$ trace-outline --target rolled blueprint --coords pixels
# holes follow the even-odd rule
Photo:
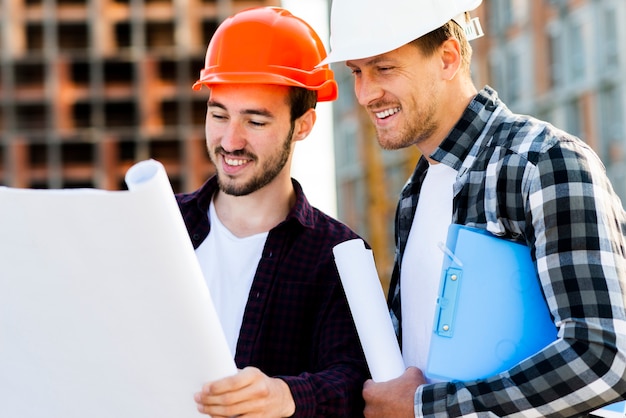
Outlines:
[[[377,382],[384,382],[400,376],[405,371],[405,367],[394,330],[392,325],[384,295],[377,273],[372,251],[366,248],[362,239],[355,239],[341,243],[334,247],[333,251],[336,263],[356,327],[373,380]]]
[[[42,417],[89,418],[193,418],[199,417],[193,397],[205,383],[237,372],[164,168],[158,161],[148,160],[134,165],[126,175],[129,191],[108,191],[91,189],[37,190],[0,187],[0,417],[31,418]]]

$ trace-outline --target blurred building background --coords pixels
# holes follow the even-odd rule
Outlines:
[[[0,0],[0,185],[39,188],[93,187],[113,190],[124,188],[123,175],[134,162],[153,157],[164,163],[175,191],[189,191],[199,186],[213,171],[205,152],[204,123],[206,96],[195,94],[190,87],[200,74],[208,41],[222,19],[240,9],[260,5],[281,5],[279,0]],[[624,157],[626,142],[626,27],[626,3],[622,0],[485,0],[474,14],[480,17],[486,36],[473,42],[474,52],[473,74],[478,87],[488,84],[495,88],[513,111],[535,115],[581,137],[599,153],[622,198],[626,202],[626,164]],[[351,74],[342,63],[332,65],[340,84],[340,98],[333,104],[334,168],[336,179],[336,213],[332,213],[363,235],[372,245],[382,282],[386,287],[393,259],[393,218],[398,195],[419,157],[416,149],[383,152],[377,144],[371,123],[353,97]],[[333,160],[321,157],[317,170],[328,170]]]
[[[191,87],[203,65],[207,43],[220,21],[225,17],[241,9],[257,5],[277,5],[280,1],[196,0],[0,0],[0,184],[18,187],[49,188],[94,187],[108,189],[124,188],[123,176],[131,164],[144,159],[154,158],[164,163],[175,191],[189,190],[201,185],[213,168],[207,158],[204,139],[205,95],[193,94]]]

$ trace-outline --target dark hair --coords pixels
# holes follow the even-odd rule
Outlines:
[[[311,108],[315,108],[317,103],[317,91],[307,89],[299,87],[290,87],[289,90],[288,98],[291,111],[291,121],[293,122]]]
[[[411,42],[411,43],[417,47],[427,56],[434,54],[441,44],[452,37],[458,40],[460,44],[460,51],[462,63],[462,67],[469,75],[470,69],[470,64],[472,53],[472,49],[462,27],[452,20],[451,20],[439,28],[432,31]]]

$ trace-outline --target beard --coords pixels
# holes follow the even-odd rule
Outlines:
[[[282,171],[289,159],[292,147],[292,138],[295,124],[292,122],[290,130],[279,149],[264,162],[260,169],[260,172],[254,175],[251,179],[244,183],[239,184],[235,181],[231,181],[229,176],[222,177],[217,171],[217,177],[219,189],[224,193],[235,196],[243,196],[248,195],[264,187],[274,180],[278,174]],[[249,153],[244,150],[238,150],[230,153],[226,153],[220,145],[214,151],[213,155],[223,154],[228,154],[234,156],[244,156],[256,162],[258,158],[256,155]],[[212,161],[216,163],[215,156]]]
[[[418,145],[432,136],[437,129],[437,125],[434,118],[434,114],[436,111],[436,106],[431,104],[425,110],[419,118],[412,117],[411,115],[403,115],[404,119],[404,124],[403,126],[384,129],[377,126],[375,130],[378,142],[381,147],[386,150],[397,150],[409,147],[414,145]]]
[[[422,97],[426,97],[430,100],[420,102],[416,100],[412,100],[407,102],[402,105],[398,102],[386,100],[382,99],[376,103],[369,106],[371,108],[386,108],[401,107],[401,117],[400,122],[391,127],[382,128],[376,123],[375,116],[372,115],[373,121],[376,128],[376,134],[379,145],[386,150],[397,150],[420,144],[430,139],[438,129],[440,121],[436,118],[440,108],[439,98],[441,95],[437,83],[433,80],[422,94]]]

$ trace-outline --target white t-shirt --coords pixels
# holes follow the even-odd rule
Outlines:
[[[453,188],[457,173],[454,169],[444,164],[432,164],[428,170],[420,194],[415,216],[412,224],[402,262],[401,269],[402,350],[405,366],[415,366],[424,370],[427,363],[429,346],[433,327],[433,322],[440,279],[441,267],[444,254],[438,246],[439,242],[446,242],[447,232],[452,216]]]
[[[234,235],[220,222],[212,200],[209,209],[209,217],[211,224],[211,230],[204,242],[197,248],[195,252],[208,287],[232,354],[236,353],[236,347],[246,305],[253,280],[268,234],[267,232],[241,238]]]

